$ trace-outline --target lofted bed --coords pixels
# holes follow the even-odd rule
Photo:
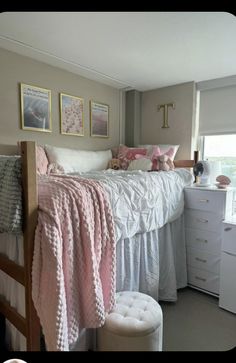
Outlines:
[[[164,218],[164,225],[160,225],[160,233],[154,230],[150,227],[148,233],[140,233],[121,235],[117,238],[116,251],[116,287],[117,291],[130,289],[150,293],[156,300],[160,299],[172,301],[176,300],[176,292],[171,293],[168,284],[173,284],[172,275],[167,276],[165,271],[167,263],[174,265],[173,272],[176,276],[176,281],[173,288],[175,291],[186,283],[185,272],[182,274],[182,267],[185,261],[185,245],[183,242],[179,252],[177,247],[173,245],[173,225],[176,223],[177,217],[172,217],[167,224]],[[0,270],[23,287],[25,307],[17,308],[16,304],[12,304],[6,296],[1,296],[0,303],[0,312],[26,339],[25,351],[40,351],[41,323],[43,320],[42,316],[38,317],[38,312],[40,316],[40,307],[37,305],[37,313],[32,297],[32,270],[33,256],[35,252],[35,230],[37,229],[39,213],[39,205],[40,201],[38,191],[38,187],[41,191],[43,181],[47,183],[50,177],[39,183],[36,168],[36,142],[23,141],[21,145],[22,177],[23,203],[23,229],[21,238],[18,239],[18,244],[23,243],[23,258],[20,264],[8,257],[2,250],[0,254]],[[142,245],[146,249],[147,245],[152,243],[155,249],[150,253],[159,254],[152,260],[153,268],[150,269],[148,279],[145,275],[147,261],[145,255],[142,263],[138,266],[138,260],[144,251],[140,249],[140,255],[136,256],[135,244]],[[174,160],[175,168],[192,168],[198,159],[198,152],[194,152],[194,160]],[[83,178],[93,180],[99,180],[106,185],[106,192],[110,187],[108,179],[113,174],[101,176],[95,173],[90,174],[84,174]],[[183,219],[178,212],[178,218],[182,219],[177,227],[179,235],[179,240],[183,240]],[[133,172],[128,183],[136,178],[140,178],[144,175]],[[49,344],[49,350],[72,350],[70,349],[63,349],[64,345],[54,349],[54,346]],[[156,182],[156,173],[149,173],[152,183]],[[52,177],[56,183],[62,182],[59,175]],[[167,235],[171,235],[172,241],[164,244]],[[153,287],[154,282],[159,280],[160,276],[160,285]],[[68,179],[64,178],[67,182],[71,182],[73,176],[68,176]],[[177,260],[181,250],[183,252],[179,263]],[[110,201],[114,191],[110,188]],[[160,263],[160,267],[155,265],[156,262]],[[161,240],[156,248],[157,240]],[[169,252],[166,249],[171,250],[171,260]],[[83,328],[91,327],[84,324]],[[133,255],[127,260],[127,255]],[[153,277],[155,274],[157,270],[157,278]],[[69,340],[71,349],[73,344]],[[24,311],[24,314],[20,314],[19,311]],[[43,334],[46,330],[43,325]],[[175,176],[179,177],[177,170]],[[192,181],[190,177],[186,182]],[[111,207],[114,207],[111,200]],[[49,340],[46,338],[46,345]],[[165,279],[161,276],[165,274]],[[183,191],[184,183],[181,189]],[[168,223],[168,229],[165,228]],[[175,180],[172,185],[176,184]]]

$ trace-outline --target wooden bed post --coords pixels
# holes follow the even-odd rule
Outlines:
[[[194,151],[194,163],[196,164],[199,160],[199,151]]]
[[[177,168],[191,168],[198,162],[199,156],[199,151],[194,151],[194,159],[188,160],[174,160],[174,166]]]
[[[37,223],[38,198],[37,187],[36,160],[36,146],[35,142],[27,141],[23,141],[21,144],[22,168],[23,198],[24,215],[23,219],[24,251],[25,282],[25,304],[27,351],[40,351],[40,322],[35,309],[32,299],[32,265],[34,245],[34,236]]]

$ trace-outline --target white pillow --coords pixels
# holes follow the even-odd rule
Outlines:
[[[45,145],[45,149],[50,163],[56,163],[63,167],[65,173],[81,172],[85,172],[95,170],[103,170],[107,168],[108,163],[112,158],[112,154],[111,150],[97,151],[93,151],[81,150],[65,148],[56,147],[48,145]]]
[[[170,148],[173,148],[174,149],[174,153],[172,159],[173,161],[178,150],[180,145],[163,144],[158,144],[156,145],[138,145],[138,147],[146,148],[148,151],[148,153],[152,151],[152,147],[154,146],[158,146],[160,148],[161,154],[163,154],[167,152]]]
[[[145,171],[152,170],[152,161],[150,159],[142,158],[141,159],[133,160],[130,163],[127,170],[140,170]]]

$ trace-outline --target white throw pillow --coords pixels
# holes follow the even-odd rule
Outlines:
[[[133,160],[130,163],[127,170],[138,170],[147,171],[152,170],[152,161],[150,159],[142,158],[141,159]]]
[[[45,145],[45,149],[50,163],[56,163],[63,167],[65,173],[82,172],[86,172],[94,170],[103,170],[107,168],[108,163],[112,158],[112,154],[111,150],[97,151],[93,151],[81,150],[65,148],[56,147],[48,145]]]

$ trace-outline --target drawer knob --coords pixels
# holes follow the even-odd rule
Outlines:
[[[195,279],[200,280],[204,282],[206,282],[206,279],[198,276],[195,276]]]
[[[196,241],[206,243],[208,243],[208,240],[199,238],[196,238]]]
[[[199,258],[200,257],[196,257],[195,260],[198,261],[205,263],[207,262],[207,260]]]
[[[208,220],[207,219],[197,218],[196,219],[197,221],[203,223],[208,223]]]
[[[199,202],[204,203],[208,203],[210,201],[207,199],[199,199]]]
[[[227,232],[228,231],[232,230],[232,227],[227,227],[223,230]]]

